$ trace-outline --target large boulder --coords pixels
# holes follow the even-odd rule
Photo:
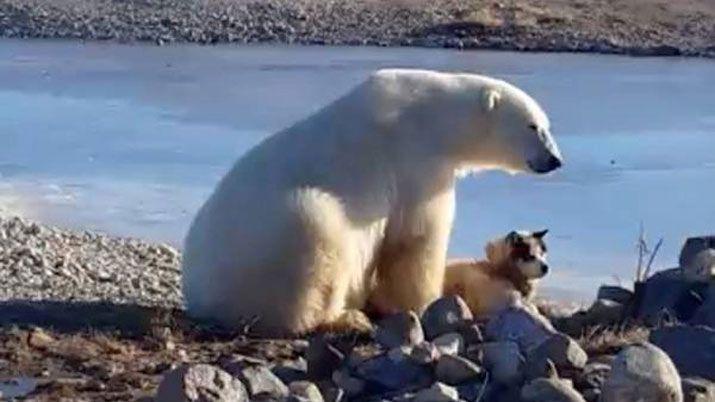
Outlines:
[[[715,381],[715,330],[702,326],[682,326],[676,326],[659,328],[651,332],[649,340],[667,353],[673,361],[681,374],[688,376],[696,376]]]
[[[516,342],[523,353],[527,353],[545,341],[557,332],[548,320],[539,313],[534,307],[525,304],[512,306],[501,311],[489,320],[485,328],[485,333],[488,339],[499,341],[507,341]]]
[[[629,304],[632,300],[633,296],[633,292],[630,290],[619,286],[607,285],[601,285],[598,290],[597,295],[597,300],[607,300],[619,303],[625,305]]]
[[[204,364],[185,365],[166,374],[160,384],[154,401],[159,402],[226,402],[230,401],[243,402],[249,402],[248,393],[244,385],[236,378],[219,368]]]
[[[683,397],[679,373],[666,353],[654,345],[647,343],[643,343],[625,347],[614,360],[611,371],[602,389],[601,402],[632,402],[636,401],[669,402],[683,402]]]
[[[692,325],[704,325],[715,329],[715,283],[710,283],[707,288],[697,295],[702,299],[702,303],[695,311],[688,323]]]
[[[688,277],[697,280],[711,280],[715,274],[715,236],[710,236],[701,236],[688,238],[684,244],[681,250],[679,261],[680,266]]]
[[[684,402],[711,402],[715,401],[715,383],[699,378],[691,377],[682,379],[682,385],[684,397]]]
[[[675,319],[682,322],[687,322],[694,316],[696,311],[703,303],[703,294],[708,292],[710,286],[715,285],[690,279],[684,275],[683,269],[674,268],[668,270],[660,271],[653,275],[646,281],[637,285],[635,301],[635,316],[649,325],[659,325],[664,318],[671,320]]]
[[[518,383],[522,380],[522,372],[524,364],[524,358],[520,351],[518,344],[508,341],[502,342],[490,342],[482,345],[484,363],[490,374],[490,378],[494,380],[495,383],[507,385]]]

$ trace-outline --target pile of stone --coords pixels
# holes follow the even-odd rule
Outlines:
[[[428,307],[421,317],[412,312],[396,314],[379,322],[372,342],[346,347],[324,335],[317,335],[310,339],[304,357],[274,365],[242,355],[219,365],[185,365],[166,374],[155,397],[155,401],[268,401],[412,401],[416,402],[487,401],[631,402],[637,400],[671,402],[683,401],[683,386],[678,372],[670,358],[658,347],[646,342],[626,347],[616,356],[605,359],[601,356],[590,358],[577,342],[557,330],[529,304],[518,303],[507,308],[487,321],[475,321],[460,297],[450,296],[438,300]],[[698,398],[706,397],[713,389],[709,382],[688,378],[686,389]],[[706,400],[690,398],[686,401]]]
[[[17,217],[0,217],[0,302],[10,301],[14,302],[25,301],[96,302],[119,304],[131,304],[147,306],[178,307],[182,304],[180,286],[180,253],[169,245],[151,243],[135,239],[113,237],[89,231],[71,231],[36,223]]]
[[[289,43],[345,45],[414,46],[460,48],[482,48],[539,51],[571,51],[647,55],[681,55],[715,57],[715,49],[712,45],[713,26],[709,6],[707,14],[694,11],[684,12],[678,7],[658,7],[656,17],[643,16],[642,8],[620,8],[614,14],[612,5],[589,1],[573,6],[567,3],[531,5],[526,2],[447,0],[376,1],[364,0],[224,0],[202,1],[170,0],[117,1],[107,0],[0,0],[0,36],[15,38],[65,38],[89,40],[148,41],[160,44],[182,42],[209,44],[220,43]]]

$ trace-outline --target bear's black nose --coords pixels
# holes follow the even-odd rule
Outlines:
[[[545,275],[547,274],[549,270],[549,266],[546,264],[542,264],[541,271],[542,269],[542,274]]]
[[[560,168],[563,164],[562,160],[552,155],[551,155],[549,159],[549,167],[553,170]]]

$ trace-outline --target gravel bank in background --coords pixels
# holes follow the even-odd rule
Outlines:
[[[16,38],[67,38],[93,40],[113,40],[123,42],[148,41],[160,44],[179,42],[208,44],[219,43],[280,43],[478,48],[535,51],[565,51],[646,55],[677,55],[715,57],[715,4],[707,0],[686,0],[675,2],[652,0],[581,1],[549,0],[498,1],[492,0],[402,0],[386,1],[364,0],[6,0],[0,0],[0,36]]]
[[[74,232],[37,224],[14,217],[0,219],[0,301],[14,300],[43,301],[104,302],[118,304],[132,304],[144,306],[177,307],[181,305],[180,284],[180,254],[169,246],[151,244],[134,239],[118,238],[90,232]]]

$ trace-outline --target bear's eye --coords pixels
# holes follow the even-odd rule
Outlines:
[[[529,128],[534,131],[538,131],[538,126],[535,124],[531,124],[530,123]]]

